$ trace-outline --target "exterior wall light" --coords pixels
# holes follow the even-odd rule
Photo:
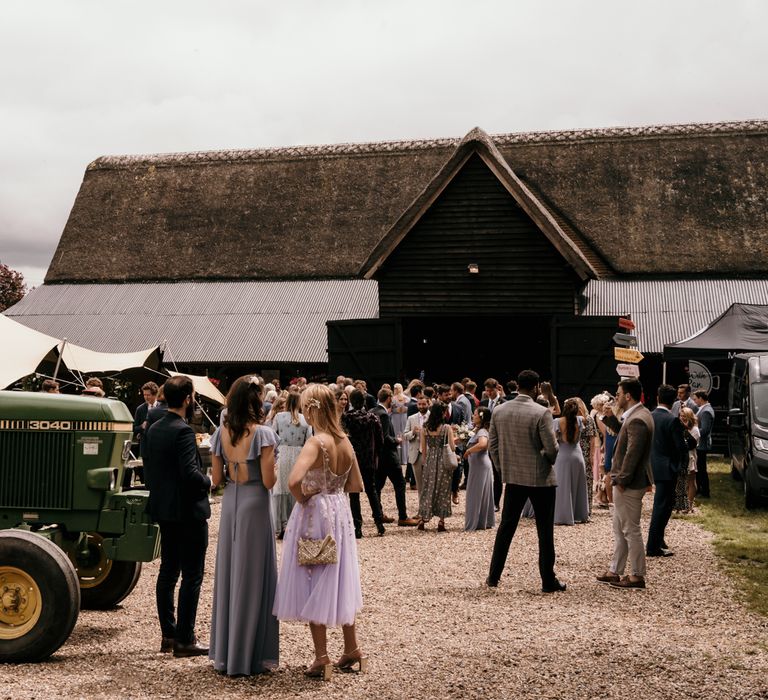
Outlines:
[[[475,263],[470,263],[468,266],[468,272],[471,274],[479,274],[479,265]]]

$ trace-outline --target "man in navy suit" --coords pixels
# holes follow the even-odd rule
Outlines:
[[[687,469],[688,456],[683,427],[679,419],[672,414],[671,409],[676,397],[676,388],[663,383],[658,389],[658,406],[652,413],[654,428],[651,456],[651,463],[655,485],[654,502],[646,548],[646,556],[652,557],[671,556],[665,541],[665,530],[674,508],[676,483],[681,469]]]
[[[163,386],[168,409],[164,416],[151,425],[145,436],[145,480],[149,491],[148,512],[159,525],[161,533],[161,562],[156,585],[156,603],[162,633],[161,652],[171,652],[178,657],[206,655],[209,647],[198,642],[195,635],[195,622],[208,542],[208,520],[211,514],[209,500],[211,481],[204,472],[192,429],[184,419],[194,400],[194,390],[191,378],[182,375],[169,378]],[[176,618],[174,616],[174,593],[180,574],[181,578]]]

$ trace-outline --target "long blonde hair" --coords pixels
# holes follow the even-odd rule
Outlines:
[[[315,432],[325,432],[338,439],[342,439],[346,437],[340,425],[337,403],[335,395],[327,386],[320,384],[309,384],[301,396],[302,413]]]

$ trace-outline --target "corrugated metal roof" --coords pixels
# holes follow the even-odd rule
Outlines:
[[[732,303],[768,304],[768,279],[622,280],[592,280],[586,285],[583,295],[585,299],[583,315],[605,315],[630,314],[635,323],[640,352],[662,353],[664,344],[676,342],[688,337],[707,326],[727,309]]]
[[[327,362],[327,320],[378,318],[378,285],[374,280],[343,280],[149,283],[41,285],[5,313],[32,328],[95,350],[110,352],[125,352],[168,341],[166,359],[182,362],[313,362]]]

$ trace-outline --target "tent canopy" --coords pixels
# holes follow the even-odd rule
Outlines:
[[[0,313],[0,336],[3,340],[0,356],[0,388],[7,388],[22,378],[35,372],[44,364],[52,372],[60,353],[63,364],[71,373],[95,373],[118,372],[141,367],[148,367],[154,370],[160,370],[162,359],[159,347],[128,353],[102,353],[71,344],[32,329]]]
[[[196,394],[200,395],[221,405],[225,405],[225,397],[219,390],[210,380],[207,376],[194,375],[176,372],[167,370],[171,377],[176,376],[184,375],[188,377],[192,380]]]
[[[768,352],[768,305],[757,305],[734,303],[723,314],[707,326],[693,335],[681,341],[664,346],[664,360],[676,360],[699,359],[706,360],[729,359],[735,352]]]

